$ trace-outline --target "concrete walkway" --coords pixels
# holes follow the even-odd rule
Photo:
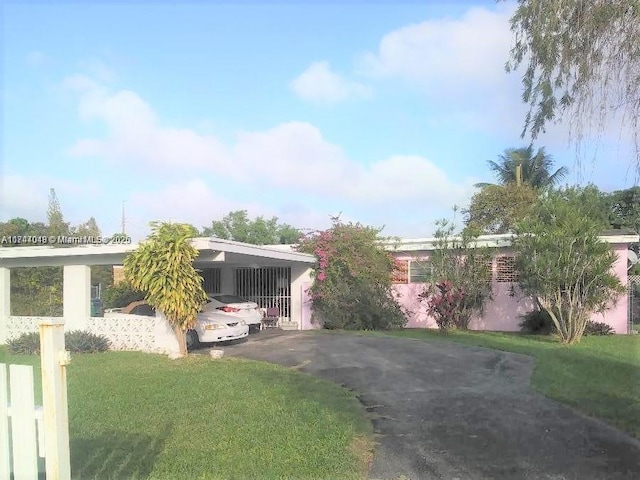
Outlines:
[[[372,479],[428,479],[467,480],[500,479],[608,480],[640,478],[640,443],[619,431],[536,393],[529,387],[533,360],[526,356],[444,342],[433,342],[405,339],[316,332],[267,332],[252,335],[247,342],[224,347],[227,356],[239,356],[291,366],[299,366],[300,370],[335,382],[355,391],[370,413],[378,441],[371,473]]]

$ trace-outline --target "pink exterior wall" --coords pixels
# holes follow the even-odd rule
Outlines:
[[[606,323],[614,329],[615,333],[624,334],[628,333],[628,294],[625,289],[625,293],[620,296],[615,304],[610,306],[608,310],[602,314],[595,314],[591,317],[593,321],[602,322]],[[615,272],[626,289],[628,283],[627,256],[628,244],[613,244],[612,246],[618,255],[618,259],[614,267]]]
[[[472,318],[470,328],[476,330],[501,331],[520,331],[520,316],[532,310],[534,306],[532,299],[524,297],[516,288],[514,296],[510,291],[512,284],[495,282],[495,274],[496,264],[494,260],[493,300],[486,303],[484,315],[479,318]],[[438,328],[435,322],[426,312],[425,306],[419,297],[425,285],[418,283],[394,284],[394,290],[397,295],[398,302],[406,313],[408,320],[406,328]],[[616,304],[611,306],[604,314],[596,314],[591,318],[595,321],[603,322],[613,327],[616,333],[627,334],[628,297],[626,293],[621,295]],[[311,322],[312,306],[307,290],[311,284],[303,284],[302,289],[302,330],[321,328]],[[616,244],[612,245],[619,257],[614,270],[626,288],[627,282],[627,244]],[[428,259],[428,252],[417,252],[413,255],[399,254],[397,258],[403,260]],[[512,254],[509,249],[498,249],[496,256]]]
[[[515,292],[511,292],[511,283],[500,283],[495,280],[495,273],[496,265],[494,260],[493,267],[494,272],[493,293],[493,299],[486,304],[483,317],[476,317],[471,320],[470,328],[476,330],[503,331],[519,331],[522,315],[534,309],[533,299],[523,296],[516,287]],[[406,312],[408,320],[406,328],[437,328],[436,321],[427,314],[425,304],[420,300],[419,295],[426,284],[408,283],[394,285],[394,289],[398,296],[398,302]],[[627,295],[623,294],[615,305],[611,306],[604,314],[595,314],[592,320],[606,323],[612,327],[616,333],[627,334]],[[627,244],[614,244],[613,247],[618,255],[618,260],[615,266],[615,272],[626,287],[627,281]],[[397,259],[404,260],[428,259],[428,252],[417,252],[411,256],[404,254],[397,255]],[[510,249],[498,249],[496,256],[513,254]]]

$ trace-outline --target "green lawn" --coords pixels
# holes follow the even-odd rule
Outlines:
[[[492,332],[457,332],[444,336],[434,330],[408,329],[384,334],[418,339],[448,341],[529,355],[536,359],[532,380],[533,387],[545,395],[569,405],[587,414],[601,419],[635,436],[640,439],[640,335],[587,336],[576,346],[563,346],[554,337]]]
[[[331,383],[276,365],[229,358],[214,361],[202,355],[180,360],[169,360],[166,356],[128,352],[109,352],[98,354],[74,355],[68,369],[68,388],[72,465],[73,478],[80,479],[320,479],[324,478],[357,479],[364,478],[372,449],[372,430],[363,408],[353,394]],[[38,365],[39,357],[8,356],[4,347],[0,347],[0,362]]]

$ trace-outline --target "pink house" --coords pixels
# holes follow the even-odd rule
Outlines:
[[[484,315],[472,319],[470,327],[477,330],[502,331],[520,331],[520,316],[532,310],[534,306],[532,299],[525,297],[518,290],[515,281],[513,254],[510,248],[510,235],[486,235],[478,239],[479,244],[496,249],[492,264],[493,278],[493,300],[486,305]],[[419,297],[430,274],[429,257],[434,248],[435,239],[406,239],[387,244],[387,248],[404,266],[394,279],[394,288],[398,295],[398,301],[407,313],[407,328],[437,328],[435,320],[428,315],[424,304]],[[603,233],[601,240],[611,244],[618,256],[614,270],[625,287],[628,281],[628,246],[639,241],[639,236],[630,232],[612,231]],[[612,327],[616,333],[623,334],[629,333],[628,308],[628,294],[622,294],[615,305],[602,314],[594,315],[593,320],[606,323]],[[302,329],[320,328],[311,321],[311,305],[306,290],[308,283],[302,289]]]

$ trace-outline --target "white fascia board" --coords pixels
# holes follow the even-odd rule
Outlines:
[[[386,250],[399,252],[422,251],[428,251],[435,250],[438,239],[434,238],[418,238],[416,239],[404,239],[384,241],[383,244]],[[478,247],[488,247],[492,248],[509,247],[511,244],[512,234],[502,234],[498,235],[487,235],[479,236],[474,243]],[[602,241],[611,244],[625,244],[638,243],[640,240],[640,236],[631,234],[623,234],[619,235],[605,235],[598,237]],[[451,240],[461,240],[452,236]]]
[[[275,248],[271,246],[253,245],[234,241],[215,238],[193,238],[194,246],[200,250],[208,249],[218,251],[271,259],[305,263],[310,264],[315,263],[316,259],[314,255],[299,252],[291,251],[281,248]]]

